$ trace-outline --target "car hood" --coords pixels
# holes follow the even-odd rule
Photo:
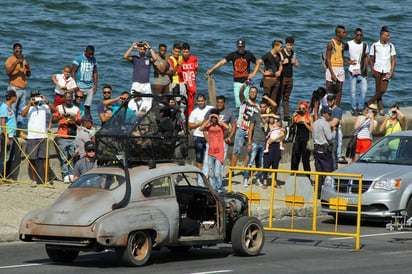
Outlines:
[[[374,180],[380,178],[395,178],[393,179],[409,176],[406,174],[411,174],[412,169],[411,166],[405,165],[399,165],[379,163],[367,163],[357,162],[337,170],[336,169],[335,173],[342,173],[359,174],[363,174],[363,180]]]
[[[112,206],[116,201],[116,200],[110,191],[98,189],[78,188],[71,188],[62,193],[62,194],[51,206],[44,209],[37,214],[34,219],[34,223],[45,225],[58,225],[81,226],[87,226],[93,223],[99,217],[112,211]]]

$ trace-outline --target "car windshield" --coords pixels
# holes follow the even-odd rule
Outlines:
[[[408,136],[392,136],[390,135],[383,138],[379,141],[360,157],[359,162],[369,162],[380,163],[393,164],[412,165],[412,137]]]
[[[125,182],[125,178],[123,176],[110,174],[90,174],[82,176],[73,183],[71,185],[69,188],[91,188],[104,189],[111,190],[116,188],[121,185]]]

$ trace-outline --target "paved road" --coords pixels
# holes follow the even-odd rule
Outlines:
[[[351,251],[355,245],[354,239],[338,237],[274,232],[266,232],[266,239],[265,246],[261,255],[256,257],[240,257],[233,255],[231,245],[221,245],[214,247],[199,249],[193,249],[188,253],[180,254],[171,252],[166,249],[153,252],[149,265],[142,268],[125,268],[117,265],[115,254],[110,251],[102,253],[83,253],[71,264],[63,265],[55,264],[48,259],[42,244],[22,243],[17,242],[0,244],[0,273],[79,273],[87,271],[89,273],[137,273],[141,272],[150,273],[276,273],[387,273],[400,272],[410,273],[410,258],[412,254],[412,230],[399,232],[387,232],[382,224],[367,223],[363,225],[361,230],[362,236],[361,241],[362,251],[356,252]],[[327,216],[323,216],[318,219],[319,227],[323,229],[331,229],[334,225],[332,219]],[[299,218],[294,220],[296,225],[302,227],[310,226],[311,222],[310,218]],[[278,226],[286,226],[290,222],[290,218],[275,222]],[[354,225],[342,225],[341,229],[349,231],[354,229]]]

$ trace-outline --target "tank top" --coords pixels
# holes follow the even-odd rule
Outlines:
[[[334,67],[344,67],[343,50],[343,42],[339,45],[336,43],[334,39],[331,40],[331,41],[334,45],[335,51],[332,51],[331,54],[331,66]]]

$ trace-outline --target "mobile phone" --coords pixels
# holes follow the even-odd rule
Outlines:
[[[254,85],[253,81],[251,80],[246,82],[247,86],[249,86],[249,87]]]
[[[42,98],[38,96],[35,97],[35,102],[39,102],[42,101]]]

